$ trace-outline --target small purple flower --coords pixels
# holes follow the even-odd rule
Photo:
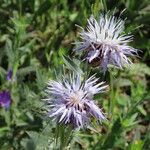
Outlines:
[[[0,94],[0,106],[6,108],[4,109],[8,109],[10,105],[11,101],[11,99],[10,92],[8,91],[1,91]]]
[[[81,128],[86,126],[90,124],[91,120],[92,117],[96,119],[101,121],[105,119],[105,117],[102,111],[96,104],[93,100],[93,96],[98,93],[104,92],[105,90],[108,86],[103,84],[105,83],[103,82],[97,84],[98,79],[93,76],[92,76],[88,79],[85,81],[81,80],[81,76],[79,75],[74,75],[69,79],[71,80],[67,80],[65,77],[62,82],[58,81],[50,81],[48,82],[48,86],[46,91],[50,94],[47,99],[45,99],[47,103],[48,115],[59,123],[68,124],[72,125],[73,128]]]
[[[12,69],[10,69],[8,70],[7,79],[9,81],[11,81],[13,73]]]
[[[87,59],[89,63],[95,64],[102,67],[104,73],[107,69],[109,64],[111,64],[118,68],[121,68],[127,64],[128,65],[132,64],[131,60],[127,57],[137,55],[137,49],[135,49],[127,45],[131,40],[132,42],[132,36],[130,35],[126,35],[124,32],[124,21],[119,18],[117,18],[113,16],[109,16],[109,14],[104,14],[106,15],[100,15],[100,17],[98,21],[92,16],[88,20],[88,24],[85,31],[81,26],[82,31],[80,34],[80,36],[82,40],[81,42],[77,42],[77,48],[74,49],[77,51],[85,51],[86,56],[85,57],[86,61]]]

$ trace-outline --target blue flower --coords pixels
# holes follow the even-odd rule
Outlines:
[[[8,91],[1,91],[0,94],[0,106],[6,108],[4,109],[8,109],[10,105],[11,101],[11,99],[10,92]]]
[[[77,46],[74,51],[84,51],[86,56],[85,55],[85,60],[89,61],[88,62],[99,66],[102,67],[104,73],[107,69],[109,64],[122,69],[125,65],[129,65],[132,64],[131,60],[127,57],[137,55],[137,49],[132,48],[134,47],[128,46],[128,42],[132,41],[132,35],[126,35],[124,32],[124,24],[125,22],[119,18],[113,17],[115,16],[110,16],[107,14],[103,15],[100,15],[98,22],[92,15],[89,20],[88,18],[88,23],[85,31],[81,26],[82,32],[81,30],[80,36],[82,41],[81,42],[77,42]]]
[[[97,84],[98,79],[93,76],[92,76],[88,79],[85,81],[82,80],[80,75],[73,75],[69,80],[66,78],[62,80],[64,81],[49,81],[48,84],[47,90],[48,96],[46,100],[47,104],[48,113],[49,117],[53,118],[58,123],[68,124],[72,125],[73,128],[80,128],[85,127],[90,124],[91,120],[91,118],[94,118],[101,121],[105,119],[105,117],[102,111],[96,104],[93,99],[93,97],[95,94],[103,92],[108,87],[104,82],[98,83]]]

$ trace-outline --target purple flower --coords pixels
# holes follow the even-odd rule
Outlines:
[[[104,15],[100,15],[100,17],[98,21],[92,16],[88,20],[88,24],[85,31],[81,26],[82,31],[80,34],[80,36],[82,40],[81,42],[77,42],[77,48],[74,49],[77,51],[85,51],[86,56],[85,57],[86,61],[87,59],[89,63],[95,64],[102,67],[104,73],[107,69],[109,64],[111,64],[118,68],[121,68],[126,65],[130,65],[132,63],[128,56],[132,56],[137,55],[137,49],[135,49],[127,45],[131,40],[132,42],[132,36],[130,35],[126,35],[124,32],[124,21],[119,18],[113,17],[115,16],[110,16],[107,14]]]
[[[7,79],[9,81],[11,81],[13,73],[12,69],[10,69],[8,70]]]
[[[0,106],[6,108],[4,109],[8,109],[10,105],[11,101],[11,99],[10,92],[8,91],[1,91],[0,94]]]
[[[104,92],[105,90],[108,86],[103,84],[105,83],[103,82],[97,84],[98,79],[93,76],[92,76],[88,79],[85,81],[81,80],[81,76],[79,75],[73,75],[68,81],[65,77],[62,82],[58,81],[50,81],[48,82],[48,86],[46,91],[50,94],[47,99],[45,99],[47,103],[48,115],[59,123],[68,124],[72,125],[73,128],[80,128],[89,125],[92,117],[96,119],[101,121],[105,119],[105,117],[102,111],[96,104],[93,100],[93,96],[98,93]]]

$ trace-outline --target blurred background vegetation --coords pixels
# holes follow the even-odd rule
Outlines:
[[[149,126],[150,116],[150,45],[149,32],[150,34],[150,0],[78,0],[74,1],[70,0],[0,0],[0,91],[8,90],[11,94],[11,106],[7,109],[0,107],[0,150],[35,150],[58,149],[58,145],[55,145],[54,137],[55,135],[55,124],[43,117],[43,104],[41,100],[44,95],[44,91],[47,79],[54,79],[61,74],[63,63],[68,64],[68,68],[79,68],[75,65],[79,63],[78,57],[74,55],[72,50],[74,47],[73,43],[79,38],[77,33],[79,30],[75,24],[85,27],[88,18],[92,14],[98,16],[100,12],[115,11],[115,16],[118,16],[124,9],[125,11],[121,16],[122,20],[126,18],[125,33],[132,33],[135,41],[131,42],[133,47],[142,50],[139,53],[140,58],[134,59],[134,63],[131,68],[120,71],[111,68],[111,78],[109,71],[106,75],[105,79],[110,85],[111,92],[95,97],[104,110],[109,119],[100,126],[95,125],[95,130],[86,130],[76,132],[68,148],[73,149],[98,150],[102,149],[107,150],[146,150],[150,149],[150,128]],[[7,75],[10,70],[14,71],[10,81],[7,80]],[[63,59],[63,55],[73,58],[76,63],[74,64],[69,58]],[[93,68],[92,73],[96,71],[99,77],[99,69],[95,70]],[[83,67],[82,63],[80,66]]]

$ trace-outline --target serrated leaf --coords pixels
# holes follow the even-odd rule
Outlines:
[[[116,87],[132,86],[131,85],[133,84],[129,79],[121,78],[117,78],[116,80],[115,78],[113,82]]]
[[[145,117],[147,114],[146,110],[144,109],[142,105],[138,105],[137,108]]]
[[[120,118],[118,118],[114,123],[112,127],[111,131],[107,137],[102,147],[102,149],[108,149],[113,147],[117,139],[121,133],[122,131],[122,126]]]
[[[141,75],[145,74],[150,76],[150,66],[149,68],[146,64],[142,63],[135,63],[137,64],[132,64],[130,69],[129,72],[132,76],[133,74],[135,75],[139,74],[137,75]]]
[[[73,59],[72,61],[71,58],[64,56],[63,57],[64,62],[68,68],[78,73],[83,74],[82,70],[80,69],[79,62],[76,61],[78,60]]]
[[[133,114],[132,116],[130,116],[123,121],[122,123],[124,127],[129,127],[134,125],[137,124],[137,121],[135,121],[137,117],[138,113]]]
[[[29,66],[27,67],[21,68],[17,71],[17,75],[20,76],[24,76],[32,72],[36,71],[36,68],[33,66]]]

